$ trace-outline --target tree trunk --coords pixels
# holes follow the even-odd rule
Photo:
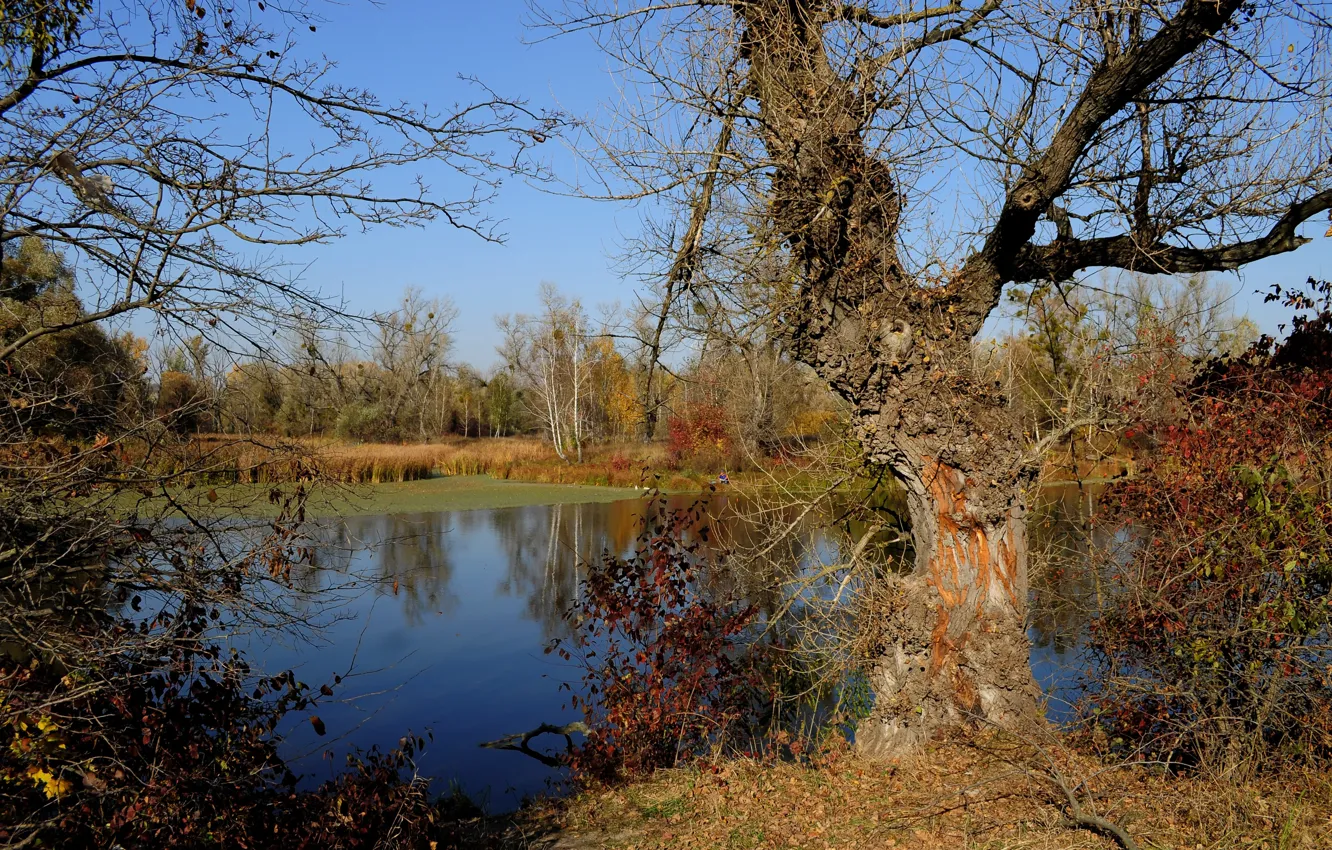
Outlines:
[[[643,395],[643,442],[650,442],[655,439],[658,420],[658,413],[661,403],[656,387],[656,373],[661,356],[662,342],[665,327],[668,320],[675,293],[675,278],[669,276],[651,339],[648,342],[648,353]]]
[[[1039,692],[1029,668],[1029,643],[1025,629],[1027,602],[1027,550],[1025,508],[1022,490],[978,482],[956,469],[924,458],[915,464],[898,464],[895,471],[905,484],[915,550],[915,570],[900,581],[888,609],[871,614],[887,618],[884,654],[874,665],[870,681],[877,700],[871,717],[862,723],[857,734],[859,748],[872,758],[895,758],[917,747],[941,730],[966,724],[1020,728],[1036,719]]]
[[[652,336],[648,343],[648,361],[643,400],[644,412],[644,441],[649,442],[655,438],[659,412],[663,400],[654,380],[660,366],[663,336],[674,302],[682,288],[687,290],[697,269],[705,224],[712,208],[717,177],[730,147],[734,129],[735,113],[742,102],[742,94],[737,90],[730,108],[724,112],[717,142],[709,160],[698,194],[690,203],[690,220],[667,277],[662,301],[654,317],[656,321]]]
[[[780,0],[754,0],[736,7],[743,20],[742,53],[749,63],[746,81],[760,106],[760,134],[773,164],[768,212],[785,241],[798,292],[781,317],[790,352],[813,368],[851,406],[856,434],[870,463],[890,468],[907,493],[916,562],[911,574],[867,591],[882,610],[866,610],[882,651],[870,674],[876,707],[858,732],[859,747],[870,756],[885,758],[905,754],[938,732],[969,723],[1021,727],[1037,718],[1037,698],[1025,632],[1027,573],[1024,491],[1034,472],[1022,429],[1006,406],[995,376],[978,372],[971,343],[997,302],[1004,280],[993,264],[935,278],[907,268],[898,255],[903,199],[892,163],[878,157],[863,135],[883,99],[872,74],[843,74],[827,54],[824,32],[833,5]]]

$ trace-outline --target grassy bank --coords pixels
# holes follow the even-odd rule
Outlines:
[[[486,475],[499,480],[546,484],[571,484],[608,487],[652,486],[669,491],[700,491],[725,470],[736,483],[761,480],[766,474],[757,470],[710,468],[693,469],[689,463],[672,463],[664,443],[599,444],[585,449],[582,463],[562,461],[548,442],[530,437],[488,438],[455,438],[423,444],[350,443],[320,439],[295,440],[269,446],[222,435],[201,435],[192,441],[189,452],[182,456],[181,469],[202,469],[201,483],[271,484],[291,481],[299,471],[296,461],[309,462],[324,479],[349,484],[403,483],[441,477]],[[783,475],[797,474],[798,470],[784,468]]]
[[[277,515],[283,494],[292,493],[298,481],[318,480],[306,508],[311,518],[511,507],[521,505],[619,501],[650,489],[673,494],[704,493],[725,471],[734,490],[757,492],[777,485],[786,492],[818,491],[826,484],[796,460],[768,459],[764,468],[694,470],[686,464],[671,464],[665,444],[624,443],[588,447],[582,464],[562,461],[547,442],[533,438],[456,438],[429,444],[348,443],[321,439],[249,439],[224,435],[200,435],[182,443],[158,446],[151,458],[140,461],[156,475],[171,476],[170,496],[125,492],[113,497],[118,511],[135,507],[146,515],[168,510],[199,516],[260,518]]]
[[[731,762],[716,770],[669,770],[621,789],[585,793],[562,804],[553,804],[533,817],[561,836],[553,845],[560,848],[802,848],[909,848],[916,850],[1108,850],[1117,846],[1110,838],[1067,824],[1060,789],[1044,774],[1042,756],[1008,760],[961,745],[939,745],[914,758],[893,764],[867,763],[844,751],[817,767]],[[1325,847],[1332,822],[1332,779],[1312,773],[1242,786],[1169,776],[1141,767],[1105,772],[1097,762],[1059,752],[1053,756],[1070,788],[1086,780],[1084,807],[1123,826],[1141,848],[1202,848],[1209,850],[1306,850]]]
[[[370,485],[321,485],[315,488],[307,503],[307,516],[320,518],[501,508],[540,505],[611,502],[634,498],[637,491],[625,488],[527,483],[497,480],[484,475],[466,475]],[[135,506],[143,513],[170,511],[174,503],[193,515],[263,518],[276,515],[279,506],[270,497],[273,492],[290,493],[294,486],[285,484],[233,484],[214,487],[183,488],[172,492],[169,500],[159,495],[148,497],[125,497],[120,505],[122,510]]]

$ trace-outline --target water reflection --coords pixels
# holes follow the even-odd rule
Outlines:
[[[317,529],[314,566],[294,577],[310,610],[326,613],[305,640],[238,639],[267,671],[291,669],[314,688],[343,675],[335,696],[317,709],[329,735],[319,738],[305,718],[291,718],[285,751],[313,783],[333,776],[350,747],[391,746],[403,733],[431,731],[435,739],[418,761],[421,775],[459,781],[468,793],[486,794],[493,810],[515,807],[523,795],[545,790],[557,774],[533,760],[515,753],[478,748],[479,744],[549,723],[561,725],[580,718],[557,685],[579,674],[543,651],[551,639],[568,636],[564,614],[576,602],[585,565],[607,552],[626,556],[636,543],[645,513],[655,509],[645,498],[616,502],[346,518]],[[819,530],[828,518],[775,507],[766,523],[742,522],[724,496],[712,496],[708,503],[710,540],[742,555],[760,555],[793,571],[836,558],[835,536]],[[1084,591],[1054,574],[1033,578],[1038,611],[1033,628],[1033,662],[1039,675],[1056,682],[1077,634],[1076,607],[1055,604]],[[727,592],[745,596],[771,614],[779,603],[770,572],[736,569],[708,576]],[[1076,502],[1052,510],[1036,531],[1074,550],[1079,538],[1069,529],[1083,520]],[[688,508],[696,497],[675,497],[665,508]],[[837,531],[855,541],[865,529],[848,527]],[[798,533],[776,537],[771,529],[793,527]]]
[[[642,518],[650,506],[648,500],[630,500],[616,503],[539,506],[484,512],[508,562],[505,576],[498,586],[498,591],[523,602],[528,618],[542,625],[544,641],[565,636],[568,630],[562,616],[576,601],[584,564],[598,560],[603,551],[623,555],[630,551],[641,527]]]
[[[300,641],[267,634],[236,639],[265,670],[295,669],[300,679],[316,687],[342,675],[335,698],[317,708],[329,735],[321,739],[303,718],[290,719],[285,752],[312,783],[332,776],[349,748],[390,745],[407,731],[433,731],[434,739],[419,762],[421,774],[460,782],[469,793],[488,793],[491,807],[499,811],[516,805],[523,795],[544,790],[556,774],[534,761],[514,753],[480,749],[477,744],[548,723],[563,724],[579,718],[557,685],[578,675],[542,651],[551,639],[568,635],[563,615],[576,600],[585,564],[607,551],[623,555],[633,547],[649,502],[638,498],[622,502],[351,518],[323,524],[316,531],[313,567],[293,577],[301,593],[293,594],[318,626]],[[670,508],[685,507],[693,499],[674,499]]]
[[[1028,527],[1031,558],[1030,640],[1033,671],[1047,698],[1047,716],[1057,723],[1072,719],[1083,681],[1087,661],[1082,656],[1083,638],[1105,590],[1102,573],[1088,567],[1093,551],[1107,551],[1114,541],[1114,532],[1093,523],[1105,486],[1069,484],[1042,490]]]

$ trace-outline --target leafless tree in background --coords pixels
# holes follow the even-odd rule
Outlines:
[[[781,274],[759,278],[787,345],[851,404],[855,431],[868,461],[888,467],[906,490],[916,561],[880,615],[890,623],[872,677],[876,713],[857,733],[863,751],[885,757],[913,748],[932,733],[976,715],[1000,726],[1028,722],[1038,692],[1028,667],[1026,493],[1053,433],[1034,441],[1005,404],[1001,377],[976,369],[972,343],[1013,282],[1067,282],[1091,267],[1174,274],[1230,269],[1302,246],[1301,225],[1332,207],[1327,126],[1330,93],[1327,4],[1205,0],[1039,3],[961,0],[936,5],[822,0],[699,0],[695,2],[574,0],[544,4],[536,13],[555,33],[589,32],[622,67],[630,91],[614,124],[594,137],[606,197],[687,197],[699,186],[719,123],[735,120],[724,169],[727,187],[762,186],[750,207],[763,213],[747,235],[752,258],[775,257]]]
[[[410,287],[404,294],[400,305],[396,310],[380,315],[377,320],[378,334],[375,347],[375,362],[384,378],[381,382],[387,423],[397,424],[405,408],[416,411],[416,423],[402,422],[400,430],[405,433],[415,431],[418,438],[423,440],[440,431],[427,429],[425,418],[430,407],[429,398],[447,365],[452,343],[452,327],[459,313],[448,298],[426,299],[419,290]]]
[[[582,461],[588,399],[588,320],[580,301],[563,296],[553,284],[546,283],[540,288],[541,312],[535,315],[498,316],[497,325],[505,338],[500,353],[507,365],[526,388],[525,402],[534,418],[540,421],[558,456],[566,462]]]

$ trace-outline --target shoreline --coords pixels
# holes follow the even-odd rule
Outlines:
[[[478,510],[560,504],[607,503],[641,498],[647,491],[633,488],[570,484],[551,484],[494,479],[487,475],[436,476],[407,482],[364,484],[317,483],[306,502],[306,519],[328,519],[345,517]],[[290,493],[291,484],[232,484],[183,488],[172,493],[169,500],[196,515],[264,520],[278,515],[279,506],[271,500],[271,493]],[[142,513],[179,513],[163,496],[135,496],[132,504]]]

